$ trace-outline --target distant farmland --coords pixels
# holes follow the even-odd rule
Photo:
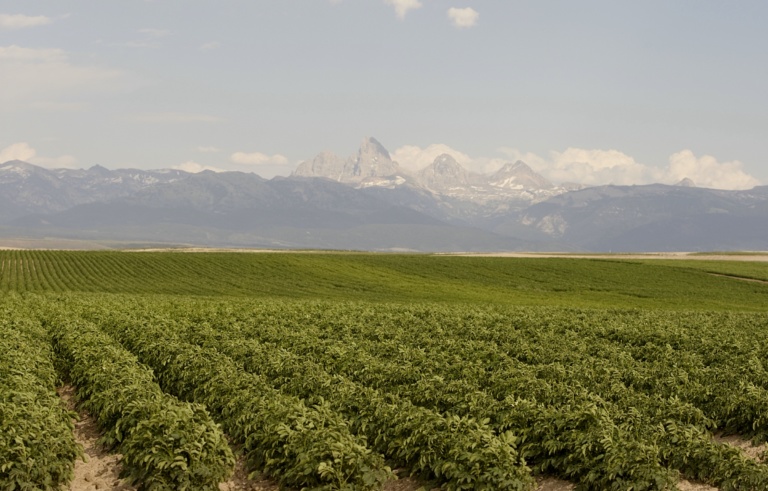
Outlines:
[[[350,253],[252,254],[227,253],[0,251],[0,396],[0,488],[54,489],[70,480],[80,452],[69,417],[54,391],[63,381],[73,386],[82,404],[97,420],[106,443],[121,455],[125,478],[148,489],[215,489],[230,476],[235,462],[288,488],[370,490],[391,487],[395,475],[414,477],[404,483],[453,489],[536,489],[536,476],[555,476],[588,491],[674,489],[682,479],[727,490],[768,489],[768,467],[759,457],[722,440],[725,433],[758,445],[768,441],[768,283],[768,268],[766,262],[621,260],[616,258],[509,258]]]

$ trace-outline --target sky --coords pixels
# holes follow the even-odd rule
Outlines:
[[[590,184],[674,183],[687,176],[703,187],[744,190],[768,181],[768,1],[646,0],[114,0],[4,0],[0,6],[0,162],[17,158],[47,167],[167,168],[247,171],[267,177],[289,174],[301,162],[326,149],[347,157],[355,153],[363,137],[375,136],[404,168],[415,171],[442,153],[449,153],[472,171],[489,173],[519,158],[552,181]]]

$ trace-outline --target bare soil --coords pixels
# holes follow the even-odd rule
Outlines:
[[[248,472],[245,467],[245,460],[241,455],[237,460],[233,476],[228,481],[219,484],[219,491],[278,491],[280,488],[276,481],[259,478],[252,480],[248,478]]]
[[[68,488],[71,491],[90,491],[101,490],[136,491],[135,487],[129,485],[119,478],[121,467],[119,461],[122,455],[109,453],[105,447],[97,442],[101,434],[94,418],[87,411],[79,410],[75,407],[74,398],[74,386],[64,386],[57,391],[68,409],[77,412],[80,420],[74,422],[75,427],[74,434],[77,441],[83,446],[86,457],[85,461],[79,460],[75,462],[74,477]]]
[[[681,491],[718,491],[718,488],[712,487],[706,484],[700,483],[695,483],[685,480],[681,480],[678,484],[678,489]]]
[[[97,442],[102,435],[94,418],[86,411],[77,408],[74,401],[75,397],[74,387],[68,385],[60,388],[57,392],[68,409],[78,414],[79,420],[74,422],[75,426],[74,434],[77,442],[83,446],[86,457],[86,461],[77,460],[75,464],[74,477],[69,486],[68,491],[93,491],[97,490],[136,491],[136,487],[129,485],[119,478],[122,467],[119,461],[122,455],[115,453],[111,453],[102,445]],[[233,476],[226,482],[219,485],[220,491],[279,491],[279,486],[275,481],[264,479],[249,480],[244,464],[244,460],[241,456],[237,461]]]
[[[557,478],[549,477],[542,477],[537,478],[537,491],[572,491],[575,487],[575,485],[567,481],[562,480]]]
[[[758,462],[764,462],[763,455],[768,449],[768,444],[762,444],[757,446],[753,445],[750,440],[738,435],[734,435],[724,436],[719,434],[714,437],[715,441],[733,446],[740,449],[746,456]]]

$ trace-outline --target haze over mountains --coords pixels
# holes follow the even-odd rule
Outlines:
[[[380,142],[367,137],[356,154],[346,159],[326,151],[299,165],[292,176],[266,180],[254,174],[234,172],[192,174],[177,170],[111,170],[98,166],[86,170],[46,169],[18,160],[0,164],[0,237],[55,237],[137,244],[186,244],[227,247],[310,248],[385,250],[453,251],[552,250],[589,251],[768,250],[768,185],[744,191],[702,190],[686,179],[674,186],[663,185],[582,187],[576,184],[553,184],[520,161],[507,163],[491,176],[469,172],[448,154],[439,155],[431,165],[412,173],[403,170]]]

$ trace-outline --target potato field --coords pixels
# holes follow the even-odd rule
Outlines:
[[[72,436],[72,415],[55,393],[62,383],[74,385],[79,406],[97,419],[105,446],[120,454],[124,479],[145,490],[214,490],[229,477],[238,458],[253,476],[265,476],[287,489],[378,490],[407,475],[426,486],[452,490],[535,490],[535,476],[553,476],[569,481],[580,490],[675,490],[681,478],[727,490],[768,490],[768,465],[715,436],[734,434],[757,443],[768,442],[768,284],[759,280],[768,277],[768,263],[747,263],[589,259],[533,259],[361,254],[0,251],[0,490],[61,489],[66,486],[83,451]]]

